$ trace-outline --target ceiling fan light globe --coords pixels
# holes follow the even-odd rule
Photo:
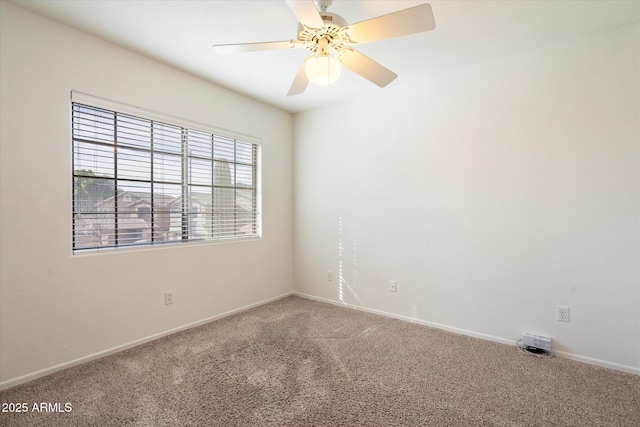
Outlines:
[[[312,55],[305,62],[305,72],[308,79],[311,83],[321,86],[326,86],[335,82],[340,77],[340,62],[336,59],[327,55]]]

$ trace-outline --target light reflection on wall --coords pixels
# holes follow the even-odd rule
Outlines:
[[[338,222],[338,230],[339,234],[338,245],[338,268],[339,280],[338,297],[341,302],[344,303],[344,285],[345,285],[344,281],[343,262],[342,257],[343,259],[343,241],[342,234],[343,236],[342,223],[342,217],[339,217]]]
[[[353,304],[362,305],[357,293],[357,243],[356,232],[353,232],[351,241],[352,245],[352,259],[351,266],[352,270],[350,275],[352,279],[350,284],[346,277],[350,274],[345,270],[349,267],[345,265],[345,244],[343,236],[343,221],[342,217],[338,217],[338,277],[339,277],[338,284],[338,300],[344,304]],[[348,297],[349,301],[344,300]],[[349,295],[345,295],[347,291]]]

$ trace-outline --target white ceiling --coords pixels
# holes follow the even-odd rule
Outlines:
[[[297,20],[284,1],[251,0],[215,1],[56,0],[13,0],[13,4],[53,19],[234,90],[291,112],[299,112],[363,94],[384,90],[345,69],[336,84],[323,88],[309,85],[304,94],[289,97],[285,96],[297,71],[307,52],[302,49],[246,53],[234,55],[218,55],[211,47],[216,44],[287,40],[296,38]],[[400,75],[388,87],[406,85],[432,75],[493,60],[588,33],[616,27],[640,20],[640,2],[636,0],[622,1],[522,1],[427,1],[417,0],[369,1],[335,0],[329,11],[341,15],[350,24],[427,2],[432,5],[437,28],[432,31],[357,46],[359,51]]]

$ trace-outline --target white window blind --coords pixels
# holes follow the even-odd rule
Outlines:
[[[234,137],[226,132],[218,134],[201,128],[190,128],[181,121],[159,120],[140,114],[132,114],[78,102],[72,102],[73,174],[73,251],[201,240],[232,240],[259,236],[260,231],[258,179],[259,145],[255,142]]]

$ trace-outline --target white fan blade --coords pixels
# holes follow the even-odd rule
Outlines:
[[[352,41],[356,43],[364,43],[396,37],[421,32],[429,31],[435,29],[435,22],[431,6],[428,3],[417,6],[350,25],[348,33]]]
[[[341,54],[340,58],[340,62],[345,66],[351,70],[372,82],[380,87],[385,87],[398,76],[395,73],[357,51],[350,49]]]
[[[304,92],[309,82],[307,77],[305,67],[307,63],[303,62],[297,73],[297,74],[286,96],[290,96],[300,94]]]
[[[254,43],[229,44],[217,45],[212,46],[216,52],[220,54],[229,54],[249,52],[269,50],[293,48],[297,47],[294,42],[289,40],[289,41],[260,42]]]
[[[309,28],[320,29],[324,28],[324,23],[314,4],[313,0],[286,0],[286,2],[301,24]]]

